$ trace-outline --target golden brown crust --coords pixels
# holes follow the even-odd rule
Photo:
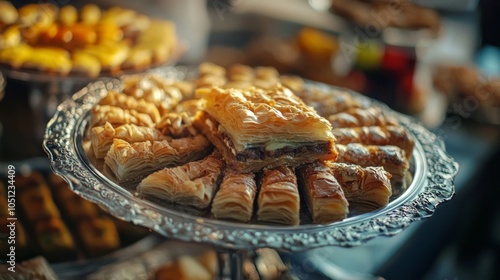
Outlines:
[[[293,169],[285,166],[281,166],[274,169],[268,169],[264,171],[260,187],[260,191],[258,197],[258,209],[257,214],[258,220],[264,222],[294,225],[299,224],[300,197],[298,192],[297,179]]]
[[[403,180],[409,168],[409,164],[405,156],[405,151],[398,147],[389,145],[386,146],[364,145],[357,143],[352,143],[345,145],[337,144],[336,148],[338,152],[338,157],[336,162],[354,164],[364,167],[373,166],[381,166],[392,175],[391,183],[399,182]]]
[[[334,159],[336,155],[333,146],[334,140],[329,123],[303,102],[288,89],[281,86],[278,86],[270,90],[265,90],[253,88],[249,90],[233,89],[224,90],[219,88],[205,89],[196,92],[206,101],[205,111],[197,116],[195,127],[207,136],[223,154],[230,167],[241,168],[241,172],[257,171],[268,165],[275,166],[282,164],[288,164],[292,166],[320,159]]]
[[[160,130],[164,134],[176,138],[186,137],[193,136],[198,134],[198,132],[193,125],[193,118],[185,112],[178,113],[172,112],[164,115],[160,121],[156,124],[156,128]]]
[[[91,113],[90,128],[97,126],[103,125],[107,122],[114,126],[118,126],[128,124],[132,124],[140,126],[154,127],[154,123],[150,116],[144,113],[140,113],[135,110],[121,109],[123,108],[107,105],[97,105],[91,109]]]
[[[317,163],[307,164],[297,169],[297,173],[300,179],[310,213],[314,222],[317,223],[329,223],[342,220],[347,217],[349,210],[349,203],[344,194],[344,192],[341,186],[335,177],[329,172],[329,168],[322,163]]]
[[[223,129],[219,128],[218,122],[205,112],[201,112],[195,120],[194,125],[200,132],[207,137],[222,154],[227,163],[229,169],[241,172],[257,172],[264,168],[274,168],[282,165],[293,166],[297,166],[301,164],[325,160],[334,160],[336,156],[333,139],[327,142],[319,142],[293,146],[285,145],[282,147],[271,150],[267,150],[265,147],[259,146],[249,148],[240,152],[237,152],[230,136],[225,133]]]
[[[367,106],[361,102],[351,94],[349,92],[337,89],[328,89],[328,90],[315,87],[305,89],[296,93],[306,104],[314,108],[319,115],[325,117],[354,108],[363,108]]]
[[[219,219],[230,219],[245,222],[250,221],[253,212],[255,195],[256,197],[257,188],[253,173],[241,173],[227,172],[224,176],[213,201],[211,210],[214,216]]]
[[[189,205],[201,209],[207,208],[210,204],[221,174],[224,164],[219,153],[215,152],[202,160],[190,162],[184,165],[170,168],[166,168],[151,174],[142,180],[137,189],[139,196],[146,197],[150,197],[157,200],[164,200],[180,204]]]
[[[381,208],[387,205],[392,194],[392,190],[390,180],[392,176],[381,167],[362,167],[358,165],[340,163],[332,162],[328,162],[327,165],[329,167],[331,174],[333,174],[340,184],[346,197],[352,206],[358,211],[366,212]]]
[[[140,113],[146,114],[150,116],[153,122],[157,122],[160,121],[160,113],[154,104],[146,101],[142,99],[137,99],[133,97],[122,94],[112,90],[113,91],[108,91],[107,95],[99,102],[99,105],[108,105],[122,108],[123,109],[134,110]]]
[[[378,146],[391,145],[396,146],[404,150],[407,159],[411,158],[414,146],[414,141],[408,130],[401,126],[365,126],[366,127],[344,128],[333,129],[333,133],[336,139],[336,143],[340,144],[359,143],[366,145],[380,145]]]
[[[202,158],[211,152],[211,145],[204,136],[198,135],[193,137],[159,141],[153,141],[137,142],[131,144],[125,141],[115,138],[112,145],[105,158],[104,174],[109,178],[120,184],[133,185],[149,174],[162,168],[175,166]]]
[[[172,110],[183,98],[183,93],[177,84],[174,80],[165,78],[157,74],[152,73],[148,74],[130,75],[121,78],[124,86],[123,93],[124,93],[137,99],[142,99],[155,105],[162,115]]]
[[[123,140],[130,143],[149,141],[167,140],[172,138],[165,135],[160,131],[154,128],[145,126],[139,126],[132,124],[125,124],[115,128],[107,121],[103,126],[96,126],[91,129],[90,136],[91,146],[95,156],[95,158],[100,159],[105,157],[115,138]]]
[[[351,108],[343,112],[337,113],[329,116],[328,119],[331,123],[333,128],[359,127],[370,126],[379,126],[398,125],[397,120],[391,117],[384,114],[382,110],[378,107],[370,107],[368,108]]]

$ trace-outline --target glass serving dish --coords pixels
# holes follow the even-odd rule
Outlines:
[[[99,205],[113,216],[126,221],[149,228],[166,237],[192,242],[206,243],[215,246],[220,253],[230,254],[224,258],[228,260],[232,279],[241,277],[241,252],[264,247],[285,251],[297,251],[326,246],[341,246],[345,247],[359,245],[372,238],[379,236],[391,236],[400,232],[413,222],[430,217],[435,211],[437,206],[451,199],[454,194],[454,177],[458,171],[458,164],[446,153],[443,141],[419,124],[413,119],[393,111],[386,106],[359,94],[350,92],[364,103],[372,103],[382,107],[386,113],[398,119],[402,125],[408,129],[415,139],[415,145],[411,165],[412,180],[405,191],[397,197],[393,198],[387,206],[381,209],[358,215],[352,215],[341,221],[328,224],[303,224],[296,226],[284,226],[257,224],[248,224],[211,219],[136,197],[133,193],[109,180],[89,161],[84,149],[85,133],[90,117],[90,111],[109,90],[122,88],[119,79],[102,79],[88,85],[58,106],[55,114],[47,126],[43,146],[49,157],[52,170],[68,181],[72,190],[81,196]],[[165,76],[183,79],[193,74],[181,67],[170,67],[157,72]],[[324,84],[307,81],[305,87],[331,87]]]

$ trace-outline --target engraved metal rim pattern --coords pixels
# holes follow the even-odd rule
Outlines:
[[[298,251],[330,245],[346,247],[359,245],[376,236],[391,236],[400,232],[415,221],[430,217],[435,211],[438,205],[451,199],[455,193],[453,180],[458,170],[458,164],[445,152],[444,141],[417,123],[413,119],[395,112],[385,106],[354,92],[351,93],[366,102],[374,102],[390,114],[394,115],[415,137],[414,164],[414,178],[408,189],[398,198],[382,209],[348,218],[342,221],[326,225],[278,226],[245,224],[201,218],[162,207],[157,204],[139,198],[110,181],[93,167],[84,154],[81,144],[90,109],[111,89],[118,89],[122,86],[118,79],[102,79],[88,85],[58,106],[56,113],[47,125],[43,146],[49,158],[52,170],[64,178],[74,192],[86,199],[96,203],[112,215],[122,220],[146,227],[166,237],[192,242],[202,242],[229,249],[251,249],[265,247],[288,251]],[[166,76],[184,78],[187,71],[178,71],[179,67],[161,71]],[[322,87],[326,89],[331,86],[307,81],[306,86]]]

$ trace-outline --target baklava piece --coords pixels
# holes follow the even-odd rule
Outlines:
[[[73,223],[82,218],[89,217],[98,215],[98,207],[90,201],[86,200],[79,196],[74,192],[67,185],[61,184],[54,186],[56,200],[60,206],[63,213],[65,217],[69,218]]]
[[[101,256],[116,250],[120,247],[120,240],[118,232],[114,223],[111,219],[102,217],[93,217],[91,218],[86,218],[79,221],[77,227],[82,245],[86,255],[91,258]]]
[[[259,192],[258,197],[258,208],[257,215],[259,221],[269,223],[275,223],[287,225],[298,225],[300,221],[300,216],[299,212],[300,208],[300,199],[297,182],[297,178],[292,168],[283,166],[272,169],[264,170]]]
[[[192,137],[159,141],[150,141],[131,143],[115,138],[112,145],[104,159],[105,163],[104,170],[105,175],[119,184],[130,186],[137,183],[143,178],[149,174],[166,167],[171,167],[179,165],[202,158],[208,154],[211,150],[211,144],[202,134]]]
[[[379,107],[371,107],[367,108],[352,108],[342,112],[331,115],[328,118],[334,128],[356,127],[371,126],[381,126],[396,125],[398,124],[397,120],[383,113]]]
[[[132,124],[125,124],[115,128],[107,121],[104,125],[93,127],[91,130],[90,136],[91,146],[95,156],[98,160],[104,158],[112,145],[114,139],[120,139],[130,143],[150,141],[156,141],[169,140],[171,137],[166,136],[160,131],[154,128],[145,126],[139,126]]]
[[[366,126],[365,127],[347,128],[339,128],[333,129],[333,133],[336,139],[336,144],[341,144],[358,143],[366,145],[380,145],[378,146],[391,145],[396,146],[404,150],[407,159],[411,158],[414,146],[414,142],[413,138],[410,134],[403,126]]]
[[[331,125],[327,120],[319,116],[313,109],[306,105],[288,89],[278,85],[271,90],[253,89],[249,90],[231,89],[224,90],[219,88],[205,89],[199,89],[196,93],[206,101],[206,109],[195,118],[195,127],[209,139],[222,154],[227,163],[229,168],[243,172],[256,172],[264,168],[271,168],[284,165],[292,167],[319,160],[335,160],[336,154]]]
[[[364,145],[357,143],[350,143],[352,144],[345,145],[337,144],[336,147],[339,154],[336,162],[354,164],[364,167],[374,166],[372,167],[380,166],[392,175],[391,182],[393,195],[400,193],[400,189],[405,187],[399,185],[404,183],[407,172],[409,168],[409,164],[405,156],[405,151],[398,147],[389,145],[386,146]]]
[[[253,212],[255,195],[256,197],[257,188],[253,173],[239,173],[229,172],[224,175],[221,185],[214,198],[211,210],[214,216],[219,219],[230,219],[245,222],[250,221]]]
[[[363,108],[368,107],[368,104],[365,104],[355,97],[349,92],[337,89],[327,89],[316,87],[308,87],[302,90],[295,93],[308,105],[314,108],[317,113],[321,116],[326,117],[338,113],[343,112],[352,108]]]
[[[53,200],[49,187],[44,183],[40,183],[39,185],[27,187],[21,191],[18,195],[18,200],[25,216],[28,222],[32,222],[49,217],[60,217],[60,213]]]
[[[171,168],[166,168],[151,174],[142,180],[137,189],[138,195],[142,197],[148,197],[154,200],[164,200],[180,204],[192,206],[199,209],[206,209],[210,204],[215,191],[218,185],[224,164],[221,155],[217,152],[215,152],[202,160],[190,162],[184,165]]]
[[[35,222],[33,226],[35,235],[39,246],[43,254],[49,261],[54,262],[69,261],[77,258],[77,251],[74,240],[68,229],[64,223],[60,218],[52,217]]]
[[[329,168],[322,163],[313,163],[300,167],[297,171],[298,177],[299,177],[308,208],[314,223],[329,223],[343,220],[349,214],[349,203],[344,194],[344,192],[341,186],[335,177],[330,173]]]
[[[358,165],[330,162],[326,164],[330,169],[332,173],[340,184],[348,201],[350,202],[350,206],[357,211],[367,212],[381,208],[387,205],[392,194],[391,184],[390,182],[391,174],[385,171],[383,167],[362,167]]]

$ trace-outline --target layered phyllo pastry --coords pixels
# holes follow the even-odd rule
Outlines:
[[[257,187],[254,173],[243,173],[227,172],[224,176],[219,188],[214,198],[211,211],[216,218],[225,219],[231,219],[246,222],[250,221],[252,217],[254,206],[254,202],[257,191]]]
[[[149,141],[130,143],[121,139],[115,138],[104,159],[105,164],[104,169],[105,174],[111,179],[120,184],[132,184],[137,182],[149,174],[160,169],[167,167],[171,167],[197,160],[202,158],[210,152],[211,144],[202,134],[196,136],[178,139],[155,141]]]
[[[257,214],[259,222],[274,223],[289,225],[297,225],[300,221],[300,197],[297,182],[297,178],[293,169],[289,167],[281,166],[273,169],[267,169],[263,171],[258,198],[258,207]]]
[[[220,179],[224,165],[221,155],[217,152],[215,152],[203,159],[175,167],[163,169],[153,173],[142,180],[137,189],[138,195],[153,198],[161,199],[181,204],[191,205],[197,208],[203,209],[209,207]]]
[[[201,89],[196,93],[207,103],[204,111],[200,112],[194,125],[207,137],[222,154],[229,168],[243,172],[256,172],[264,168],[271,168],[284,165],[293,166],[320,160],[335,160],[337,154],[334,146],[335,142],[330,123],[320,116],[287,88],[279,85],[269,90],[253,88],[248,90],[215,88],[207,89]]]
[[[314,163],[312,164],[307,164],[299,168],[298,172],[302,188],[307,205],[313,220],[316,223],[325,223],[339,221],[347,217],[349,210],[349,203],[344,194],[344,191],[334,175],[329,170],[329,168],[322,163]]]

